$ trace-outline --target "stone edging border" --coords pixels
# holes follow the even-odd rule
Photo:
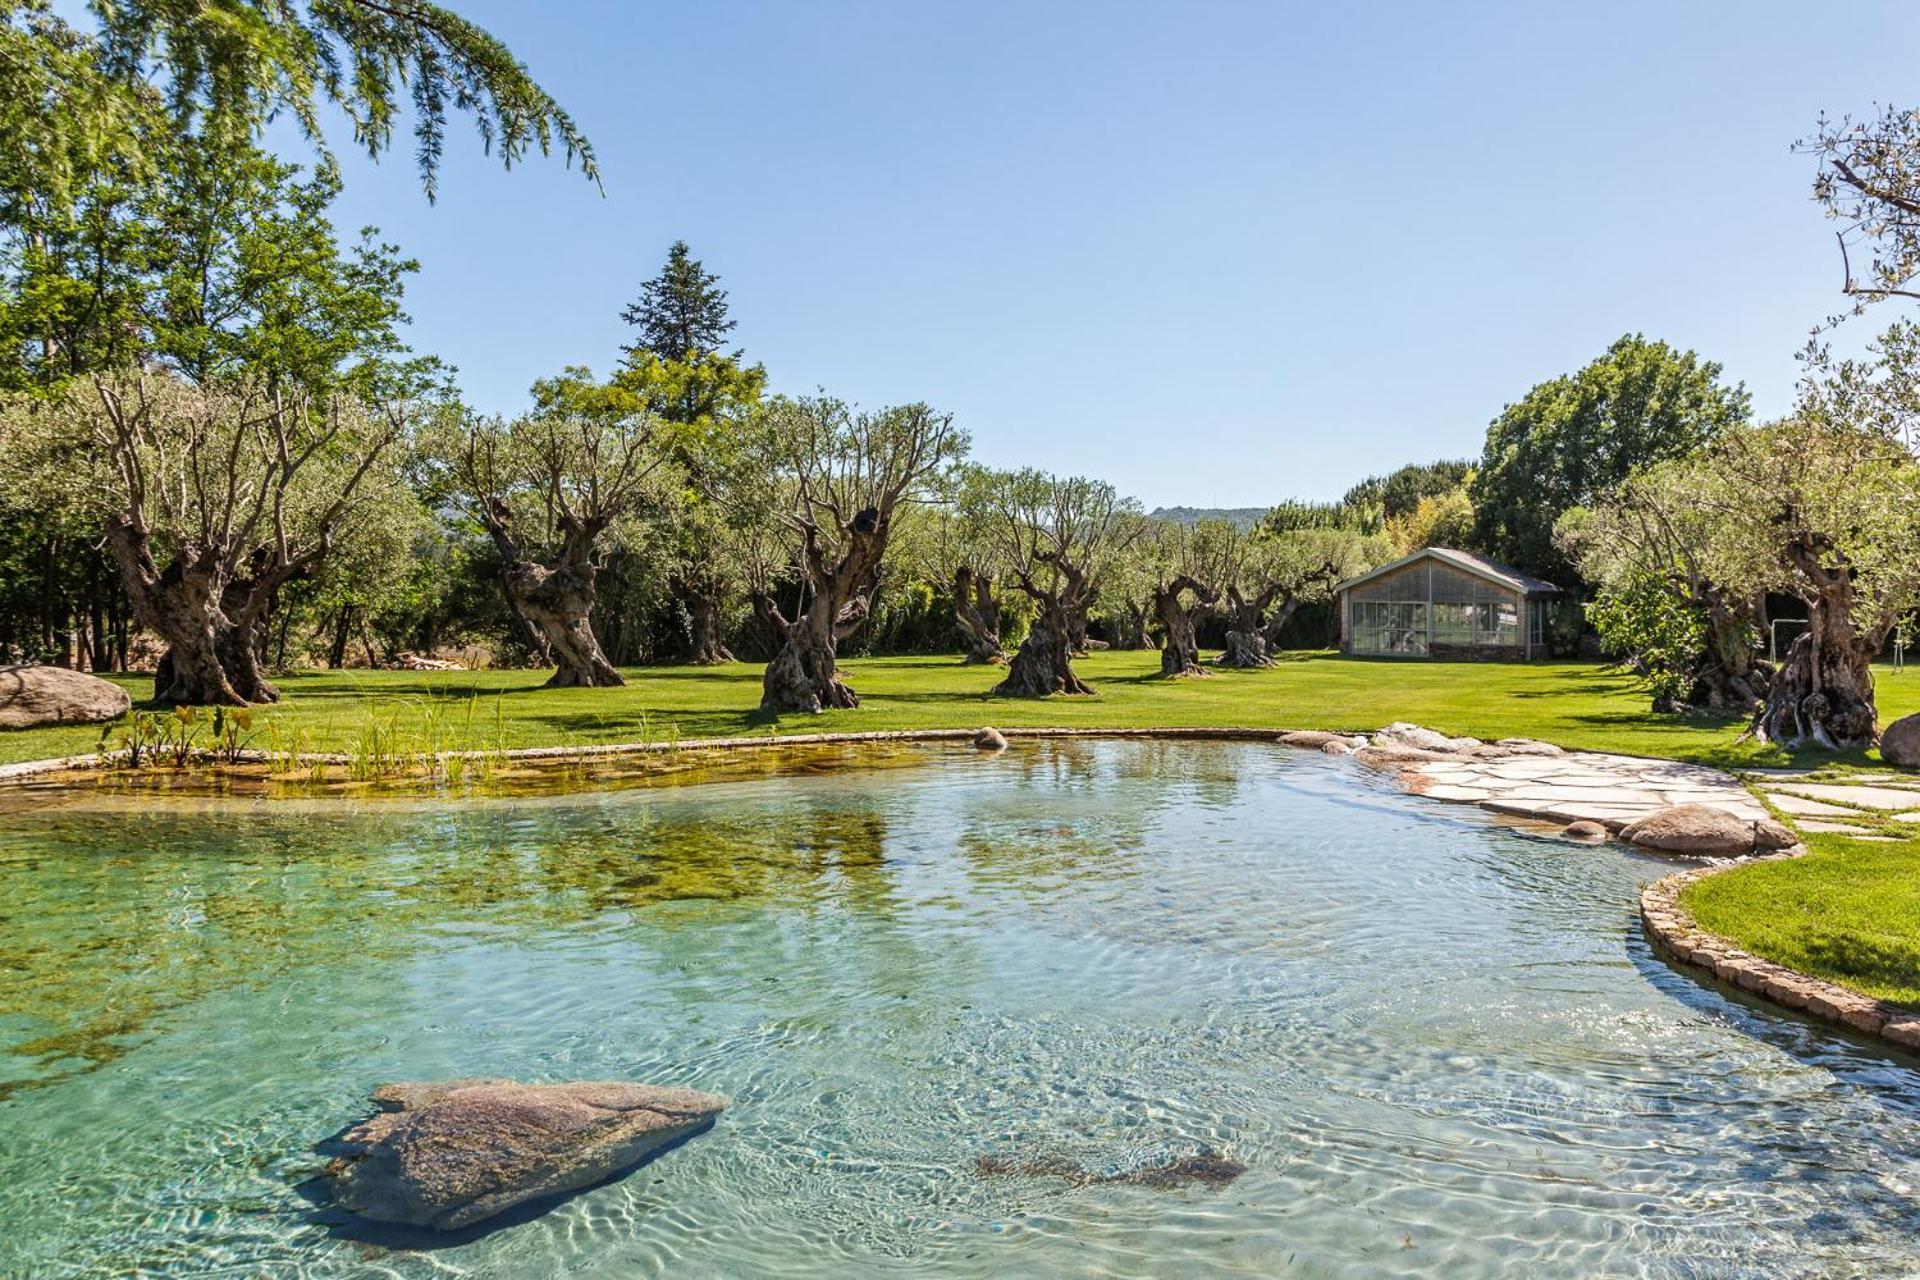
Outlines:
[[[1850,1029],[1909,1051],[1920,1052],[1920,1014],[1900,1009],[1844,987],[1747,953],[1701,928],[1679,902],[1680,893],[1693,882],[1759,860],[1747,859],[1735,863],[1698,868],[1673,874],[1642,886],[1639,909],[1645,931],[1657,949],[1680,964],[1692,966],[1747,992],[1829,1024]]]

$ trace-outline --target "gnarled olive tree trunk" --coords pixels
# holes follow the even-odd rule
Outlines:
[[[1308,593],[1318,586],[1330,586],[1340,578],[1337,566],[1328,562],[1293,580],[1268,582],[1249,599],[1236,584],[1230,583],[1225,590],[1226,601],[1233,618],[1219,666],[1238,668],[1260,668],[1274,665],[1273,653],[1287,624],[1306,600]]]
[[[1825,563],[1830,547],[1818,535],[1803,535],[1787,548],[1787,558],[1815,591],[1809,599],[1809,629],[1792,643],[1747,734],[1792,748],[1809,741],[1829,750],[1871,747],[1879,740],[1871,663],[1885,638],[1884,631],[1859,632],[1852,619],[1854,596],[1851,573],[1845,563],[1835,568]]]
[[[1007,676],[993,689],[993,693],[1004,696],[1046,697],[1056,694],[1091,694],[1095,691],[1082,681],[1072,669],[1071,633],[1067,613],[1057,596],[1038,599],[1039,614],[1010,663]]]
[[[993,577],[961,564],[954,570],[952,588],[956,621],[967,642],[963,665],[1002,665],[1006,660],[1001,641],[999,607],[995,598]]]
[[[1206,605],[1216,598],[1215,593],[1189,576],[1182,575],[1167,583],[1154,585],[1153,604],[1165,636],[1161,651],[1161,672],[1167,676],[1201,676],[1211,674],[1201,664],[1193,613],[1184,605],[1183,596],[1191,591],[1198,605]]]
[[[723,641],[721,601],[715,593],[688,590],[681,599],[689,619],[690,641],[689,661],[697,665],[717,665],[737,661]]]
[[[607,520],[563,515],[557,522],[561,535],[560,552],[548,562],[537,558],[518,541],[510,508],[495,495],[482,495],[480,515],[503,559],[502,584],[510,605],[540,639],[557,668],[545,687],[614,687],[626,684],[617,670],[608,662],[591,627],[590,616],[596,593],[597,569],[594,559],[594,545]]]
[[[1071,658],[1084,651],[1085,615],[1094,594],[1082,570],[1064,559],[1055,560],[1060,574],[1057,586],[1052,591],[1023,578],[1019,587],[1039,608],[1028,634],[1010,663],[1007,677],[992,690],[996,695],[1042,697],[1058,694],[1091,694],[1095,691],[1072,670]],[[1075,648],[1076,615],[1078,619],[1079,648]]]
[[[1759,707],[1749,733],[1756,738],[1794,748],[1810,741],[1829,750],[1872,747],[1878,740],[1877,715],[1870,664],[1878,645],[1864,646],[1848,621],[1821,617],[1827,611],[1814,608],[1809,631],[1796,638],[1771,682],[1765,702]]]
[[[841,678],[837,668],[837,645],[866,620],[871,597],[859,596],[843,605],[836,616],[812,606],[792,621],[781,619],[782,642],[763,677],[763,709],[818,714],[827,709],[849,709],[859,706],[859,695]]]
[[[607,661],[589,622],[595,595],[595,569],[591,562],[571,562],[565,558],[553,566],[525,559],[510,562],[502,580],[516,608],[541,637],[556,668],[545,687],[614,687],[626,684],[619,672]]]
[[[773,613],[782,633],[782,643],[763,676],[763,710],[817,714],[830,708],[849,709],[860,705],[856,692],[841,679],[837,667],[837,644],[866,620],[890,532],[890,521],[875,508],[859,512],[846,528],[844,549],[838,561],[830,565],[818,546],[817,531],[809,527],[802,561],[814,593],[792,621]]]
[[[1696,593],[1696,600],[1707,617],[1707,642],[1700,668],[1696,672],[1687,697],[1693,705],[1714,708],[1731,708],[1752,712],[1767,696],[1773,672],[1771,666],[1757,656],[1755,641],[1757,634],[1751,605],[1733,601],[1722,589],[1707,584]]]
[[[772,592],[764,587],[749,587],[748,595],[753,621],[752,633],[769,658],[777,654],[784,645],[788,623],[784,617]]]
[[[139,523],[120,512],[107,521],[107,539],[136,618],[168,644],[155,670],[154,701],[164,705],[244,705],[277,701],[280,694],[261,669],[256,635],[263,594],[272,588],[266,583],[228,581],[223,557],[210,553],[175,561],[163,570],[152,557],[150,540]]]
[[[1262,615],[1272,597],[1270,591],[1259,592],[1253,600],[1246,599],[1235,584],[1226,588],[1227,603],[1234,622],[1226,633],[1224,650],[1217,662],[1224,667],[1248,669],[1273,666],[1273,660]]]
[[[1123,603],[1117,622],[1117,636],[1113,647],[1124,650],[1138,651],[1154,647],[1148,624],[1151,610],[1136,601],[1128,600]]]

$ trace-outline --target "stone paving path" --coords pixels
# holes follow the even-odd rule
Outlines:
[[[1920,824],[1920,774],[1885,772],[1846,774],[1822,778],[1811,770],[1774,769],[1749,771],[1748,776],[1771,804],[1803,831],[1847,834],[1866,840],[1893,842],[1912,838],[1891,824]]]
[[[1646,815],[1673,805],[1695,803],[1719,808],[1748,821],[1768,818],[1766,810],[1737,779],[1719,769],[1594,752],[1569,752],[1554,756],[1517,756],[1487,759],[1463,758],[1416,763],[1406,766],[1411,789],[1435,799],[1472,803],[1497,813],[1557,822],[1595,821],[1615,832]]]

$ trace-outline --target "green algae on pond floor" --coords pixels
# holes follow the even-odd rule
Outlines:
[[[960,747],[888,751],[894,769],[811,767],[698,784],[468,799],[183,797],[109,788],[41,803],[0,820],[0,1079],[0,1275],[568,1276],[1140,1273],[1390,1275],[1886,1275],[1920,1267],[1920,1074],[1838,1035],[1727,998],[1653,961],[1631,922],[1636,885],[1667,868],[1625,852],[1530,839],[1323,757],[1260,744],[1025,742],[993,758]],[[311,1145],[360,1113],[373,1083],[464,1075],[637,1079],[728,1093],[736,1104],[717,1128],[642,1170],[511,1228],[425,1251],[317,1212],[295,1190],[316,1168]]]
[[[584,791],[717,782],[841,770],[853,766],[871,770],[917,766],[926,762],[934,746],[910,742],[789,743],[770,737],[747,746],[653,748],[533,757],[483,753],[404,762],[379,771],[363,772],[354,762],[258,761],[61,769],[0,787],[0,814],[93,796],[290,800],[327,799],[459,800],[564,795]]]

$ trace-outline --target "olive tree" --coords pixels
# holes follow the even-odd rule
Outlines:
[[[868,617],[891,538],[906,509],[935,499],[941,474],[964,456],[968,441],[949,416],[917,403],[865,413],[825,395],[772,401],[767,408],[768,441],[779,471],[788,482],[789,505],[783,513],[805,598],[790,618],[767,593],[756,596],[755,607],[781,635],[781,644],[764,675],[762,707],[772,712],[812,712],[858,706],[858,694],[839,677],[837,646]]]
[[[994,538],[992,524],[994,474],[970,465],[956,472],[945,510],[932,512],[921,540],[926,575],[947,585],[951,596],[956,626],[966,641],[962,661],[966,665],[1004,665],[1007,659],[1002,640],[1002,603],[999,593],[1008,571],[1000,541]]]
[[[1858,314],[1867,304],[1890,297],[1920,298],[1915,276],[1920,276],[1920,111],[1888,105],[1868,119],[1821,117],[1814,133],[1796,145],[1800,151],[1817,156],[1818,166],[1812,191],[1829,218],[1843,224],[1836,233],[1842,264],[1841,292],[1853,301],[1848,314]]]
[[[1058,693],[1085,694],[1094,692],[1071,668],[1076,636],[1084,636],[1087,614],[1099,594],[1101,581],[1115,558],[1143,534],[1136,504],[1119,496],[1110,484],[1082,477],[1059,477],[1033,470],[996,476],[993,486],[991,530],[1017,589],[1036,605],[1036,618],[995,692],[1002,695],[1044,697]]]
[[[556,666],[548,687],[617,686],[625,682],[606,658],[590,624],[598,575],[605,565],[607,531],[637,506],[666,455],[656,446],[656,422],[642,400],[618,382],[597,386],[583,369],[536,385],[537,411],[509,420],[497,417],[470,419],[446,451],[462,504],[490,536],[502,560],[502,586],[512,608],[537,636]]]
[[[196,385],[169,373],[142,370],[80,378],[52,397],[14,396],[4,410],[6,444],[19,478],[27,484],[85,494],[81,500],[98,520],[136,617],[168,645],[156,673],[154,697],[162,703],[239,705],[275,701],[279,694],[262,670],[259,629],[277,592],[290,581],[316,573],[332,548],[400,482],[394,458],[411,428],[411,407],[398,401],[373,406],[348,393],[312,394],[296,384],[226,378]]]
[[[1191,525],[1176,521],[1155,520],[1142,542],[1148,567],[1152,608],[1162,630],[1161,673],[1167,676],[1204,676],[1210,674],[1201,664],[1196,625],[1196,614],[1218,602],[1229,562],[1228,555],[1239,536],[1235,527],[1225,521],[1203,520]]]
[[[1758,654],[1764,619],[1764,593],[1751,560],[1743,554],[1729,565],[1718,537],[1721,517],[1702,501],[1696,460],[1662,464],[1634,475],[1598,507],[1569,510],[1556,527],[1556,541],[1599,590],[1587,613],[1610,652],[1628,654],[1653,692],[1655,710],[1674,711],[1688,705],[1753,710],[1765,696],[1773,670]],[[1730,584],[1734,575],[1748,579],[1743,587]]]
[[[1225,563],[1222,593],[1229,624],[1219,664],[1226,667],[1253,668],[1270,666],[1282,632],[1303,605],[1331,600],[1335,584],[1391,559],[1392,547],[1385,537],[1335,529],[1300,529],[1277,533],[1258,529],[1235,535],[1222,552]]]

